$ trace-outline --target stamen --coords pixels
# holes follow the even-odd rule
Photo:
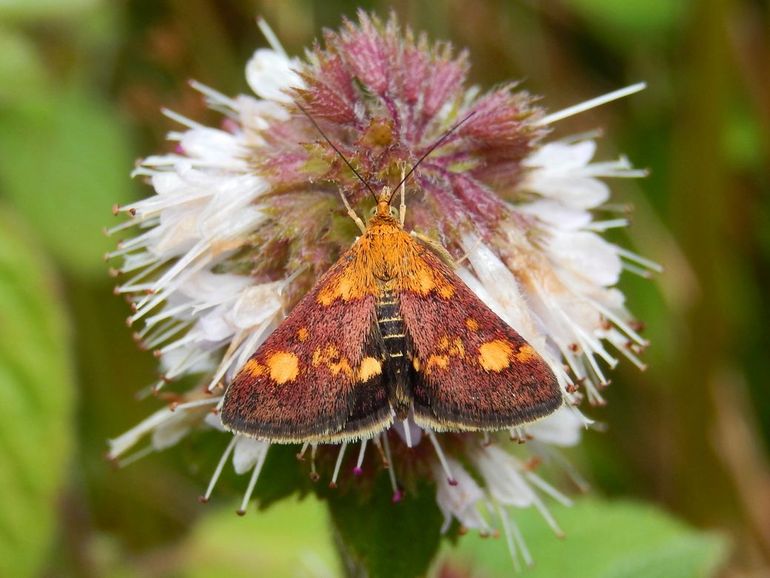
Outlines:
[[[521,444],[525,443],[533,438],[527,433],[525,428],[521,426],[517,426],[510,429],[509,432],[511,441]]]
[[[554,532],[558,538],[563,538],[565,535],[553,516],[550,511],[537,494],[533,490],[532,495],[532,503]]]
[[[186,372],[187,369],[210,357],[210,352],[205,350],[204,351],[196,352],[199,354],[195,355],[196,351],[192,350],[178,365],[164,375],[164,381],[170,381]]]
[[[304,459],[304,455],[310,445],[309,441],[302,444],[301,451],[297,453],[296,457],[298,461],[303,461]]]
[[[403,426],[404,432],[405,442],[408,448],[412,448],[411,428],[410,428],[408,419],[403,419]]]
[[[202,129],[207,128],[200,124],[191,120],[186,117],[171,110],[166,108],[162,108],[161,111],[165,116],[174,121],[190,129]]]
[[[189,83],[191,87],[201,93],[213,104],[224,105],[233,110],[239,110],[238,103],[234,100],[215,90],[195,80],[190,80]]]
[[[365,456],[365,452],[367,445],[368,439],[362,439],[361,442],[360,448],[356,465],[353,469],[354,475],[359,476],[363,474],[362,465]]]
[[[228,444],[220,459],[214,472],[204,495],[198,498],[201,503],[207,503],[220,476],[227,461],[235,446],[237,440],[237,436],[232,436],[232,438]]]
[[[196,400],[179,404],[174,407],[172,411],[183,410],[209,405],[215,404],[219,402],[222,398],[222,396],[214,397]]]
[[[139,401],[145,400],[156,392],[158,387],[158,382],[151,384],[146,386],[134,393],[134,398]]]
[[[154,284],[150,283],[130,285],[129,284],[119,285],[114,288],[114,293],[118,295],[126,293],[134,293],[147,291],[152,290]]]
[[[447,478],[448,484],[455,487],[458,483],[451,472],[449,465],[434,433],[430,430],[425,429],[426,432],[433,446],[443,470]]]
[[[387,432],[384,432],[380,435],[388,465],[388,472],[393,492],[392,499],[392,503],[399,503],[403,498],[403,492],[399,489],[394,470],[394,466],[391,455],[390,447],[388,439]]]
[[[257,26],[265,38],[272,49],[288,59],[288,56],[277,37],[264,18],[260,17],[257,20]]]
[[[593,231],[598,232],[603,232],[615,228],[620,228],[627,227],[629,223],[628,219],[620,218],[616,219],[613,219],[601,221],[596,221],[584,227],[585,230]]]
[[[546,444],[536,443],[538,453],[543,454],[549,459],[557,463],[560,468],[564,471],[581,492],[585,493],[590,490],[590,485],[569,460],[564,457],[561,453],[555,450]]]
[[[159,354],[163,355],[178,349],[182,348],[188,344],[196,340],[198,338],[192,334],[188,334],[183,337],[159,349]]]
[[[383,467],[388,468],[390,465],[389,461],[383,449],[381,439],[381,435],[376,437],[372,438],[377,449],[382,463]]]
[[[122,468],[135,462],[141,459],[154,452],[154,447],[150,445],[140,450],[139,450],[123,459],[116,462],[117,467]]]
[[[622,268],[644,279],[649,279],[653,277],[650,271],[637,266],[627,262],[623,261],[622,264]]]
[[[537,126],[544,126],[580,113],[635,93],[645,89],[647,83],[641,82],[636,84],[608,93],[561,110],[546,116],[534,123]]]
[[[252,495],[262,468],[264,464],[269,446],[265,446],[261,452],[254,467],[251,478],[239,510],[237,510],[237,514],[241,516],[245,515],[247,507]]]
[[[140,217],[134,217],[112,227],[107,228],[106,227],[104,231],[107,236],[110,236],[117,232],[130,228],[139,224],[144,220]]]
[[[664,269],[663,266],[658,263],[640,256],[640,255],[621,247],[614,247],[618,254],[647,268],[658,273],[662,273]]]
[[[532,567],[534,564],[534,560],[525,542],[520,529],[514,519],[509,519],[510,528],[519,550],[522,554],[525,563],[528,567]]]
[[[337,480],[343,459],[348,443],[349,442],[343,442],[338,453],[337,459],[335,465],[331,482],[329,483],[329,487],[333,489],[337,487]]]
[[[509,552],[516,573],[521,571],[521,566],[511,527],[511,523],[506,511],[495,500],[494,506],[503,527],[503,531]]]
[[[246,331],[240,331],[231,338],[230,344],[222,357],[222,359],[214,375],[206,388],[207,393],[214,390],[221,379],[230,367],[237,356],[238,348],[242,342]]]
[[[155,315],[148,317],[145,322],[145,327],[142,331],[148,331],[161,322],[176,316],[181,313],[182,313],[191,308],[191,304],[189,302],[172,308],[167,308]]]
[[[599,303],[590,299],[586,300],[603,315],[607,318],[630,337],[640,345],[645,346],[649,345],[649,341],[645,339],[640,335],[629,325],[621,318],[606,307]]]
[[[167,263],[169,259],[158,259],[153,256],[143,260],[136,260],[131,266],[120,269],[121,273],[126,273],[140,269],[142,270],[131,278],[128,282],[133,283],[148,276],[155,271]]]
[[[316,457],[318,445],[315,443],[311,443],[311,466],[310,477],[311,481],[316,482],[320,479],[320,475],[317,473],[316,466]]]
[[[573,505],[573,501],[552,486],[535,473],[527,471],[524,475],[532,484],[563,505],[569,507]]]
[[[642,371],[646,370],[647,366],[635,353],[632,349],[633,344],[626,341],[620,333],[614,332],[608,336],[609,341],[615,346],[618,351],[638,368]]]
[[[190,324],[170,322],[172,323],[164,325],[164,330],[157,331],[152,336],[152,338],[141,342],[146,349],[155,349],[172,337],[185,330],[190,328]]]

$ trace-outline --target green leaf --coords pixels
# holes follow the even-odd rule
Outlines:
[[[418,485],[415,492],[407,494],[402,502],[393,504],[391,500],[392,492],[387,476],[381,474],[375,484],[374,491],[369,495],[354,490],[342,495],[331,491],[328,496],[330,510],[338,536],[338,544],[348,565],[356,570],[349,574],[378,578],[398,577],[407,578],[424,576],[439,547],[442,517],[435,501],[435,488],[425,484]]]
[[[67,330],[55,284],[43,260],[17,222],[18,218],[0,206],[0,351],[0,487],[0,575],[20,577],[37,575],[44,561],[56,520],[57,497],[72,445],[73,384]]]
[[[126,134],[114,111],[97,99],[80,92],[59,92],[56,99],[36,100],[0,112],[0,157],[4,158],[0,170],[0,181],[4,194],[34,228],[52,253],[70,270],[79,275],[104,275],[103,254],[114,248],[116,240],[105,237],[102,232],[103,226],[112,222],[111,207],[114,203],[123,203],[132,197],[129,173],[133,164]]]
[[[622,47],[636,47],[640,44],[648,45],[661,43],[671,39],[671,33],[678,28],[686,15],[689,2],[685,0],[627,0],[620,2],[613,0],[572,0],[570,6],[577,13],[583,16],[586,25],[594,29],[600,34]]]
[[[539,515],[533,511],[515,511],[511,514],[518,524],[535,561],[535,566],[521,574],[527,578],[550,578],[554,576],[570,576],[576,578],[705,578],[714,575],[726,557],[727,545],[724,537],[711,533],[697,532],[650,505],[626,502],[604,502],[592,499],[579,500],[572,508],[554,507],[553,512],[566,534],[564,539],[557,539]],[[504,539],[482,539],[473,534],[460,538],[457,550],[451,554],[452,559],[458,557],[474,568],[485,569],[492,576],[510,576],[513,567]]]
[[[208,578],[214,576],[226,576],[230,578],[248,578],[256,576],[291,578],[298,576],[340,576],[340,570],[331,539],[332,535],[325,506],[313,497],[300,501],[284,500],[265,511],[251,512],[242,518],[234,514],[235,507],[217,511],[203,519],[183,547],[178,559],[184,562],[177,575],[187,578]]]
[[[32,42],[20,32],[4,26],[0,26],[0,54],[4,55],[0,61],[0,104],[5,105],[9,102],[14,102],[45,90],[47,85],[46,74],[40,58]]]
[[[0,4],[0,20],[11,21],[36,21],[42,18],[50,19],[61,18],[71,18],[76,17],[102,3],[104,0],[3,0]]]

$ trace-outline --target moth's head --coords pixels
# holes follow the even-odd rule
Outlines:
[[[390,202],[392,197],[392,192],[390,186],[384,186],[377,197],[377,202],[372,216],[394,218],[398,215],[395,208],[390,206]]]

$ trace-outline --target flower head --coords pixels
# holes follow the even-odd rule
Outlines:
[[[625,159],[594,163],[595,143],[589,136],[547,141],[550,123],[578,109],[548,115],[512,83],[486,93],[466,85],[468,55],[399,27],[395,17],[384,22],[360,12],[356,23],[348,21],[300,59],[288,58],[279,45],[257,51],[246,67],[246,77],[256,96],[228,97],[198,83],[193,84],[224,117],[221,129],[207,127],[169,112],[183,129],[168,136],[177,146],[174,152],[146,158],[134,172],[152,185],[156,195],[118,209],[130,218],[112,231],[134,230],[110,256],[120,259],[118,292],[129,299],[138,342],[159,356],[162,373],[154,392],[184,376],[194,376],[199,386],[173,395],[173,403],[111,442],[110,456],[120,459],[147,434],[151,441],[144,451],[165,449],[194,429],[224,432],[216,410],[225,389],[265,338],[355,238],[356,230],[339,197],[341,193],[360,215],[370,206],[370,190],[393,184],[419,163],[407,185],[407,227],[432,240],[457,261],[457,274],[496,313],[519,332],[551,366],[565,395],[566,406],[544,420],[509,431],[510,437],[528,443],[514,449],[496,434],[433,433],[407,420],[360,442],[356,451],[307,443],[298,450],[315,479],[325,470],[332,484],[364,484],[380,474],[391,477],[394,501],[401,501],[415,478],[433,478],[447,531],[454,519],[463,527],[488,533],[502,527],[512,553],[531,559],[507,508],[537,508],[558,533],[542,496],[566,503],[570,501],[534,472],[537,464],[554,456],[552,446],[575,445],[588,421],[576,408],[584,395],[595,404],[619,353],[641,366],[638,353],[646,345],[615,286],[623,269],[655,268],[653,264],[601,238],[602,231],[626,224],[622,218],[596,219],[611,194],[603,178],[641,176]],[[208,499],[227,461],[250,478],[240,511],[245,511],[271,444],[228,433],[221,434],[226,448],[203,499]],[[596,104],[632,91],[628,89],[597,100]],[[316,122],[337,150],[320,138]],[[450,135],[447,129],[464,120]]]

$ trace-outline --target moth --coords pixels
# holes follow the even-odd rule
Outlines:
[[[406,175],[401,181],[401,210],[390,207],[394,193],[386,186],[376,197],[375,213],[364,225],[341,194],[349,213],[363,233],[315,285],[249,359],[226,390],[220,409],[222,424],[232,432],[277,443],[339,443],[372,437],[398,420],[413,419],[418,426],[434,431],[475,431],[508,429],[550,414],[562,404],[562,394],[554,374],[544,359],[514,330],[485,305],[430,246],[404,231],[405,206],[404,193]],[[320,132],[368,188],[372,190],[309,116]],[[440,144],[440,140],[408,172]]]

